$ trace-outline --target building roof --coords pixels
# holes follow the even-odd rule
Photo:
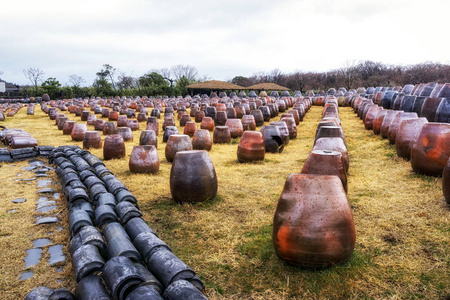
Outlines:
[[[247,88],[227,82],[223,81],[211,80],[212,81],[207,81],[200,83],[190,85],[186,86],[186,88],[193,89],[200,89],[221,90],[245,90],[249,88]]]
[[[273,90],[280,91],[289,90],[289,88],[281,86],[277,84],[273,83],[258,83],[260,84],[253,85],[245,88],[245,89],[252,90]]]

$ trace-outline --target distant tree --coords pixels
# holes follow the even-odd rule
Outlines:
[[[60,89],[61,85],[58,80],[55,79],[57,78],[51,77],[44,81],[41,86],[43,89],[44,93],[50,94],[49,95],[51,99],[56,99],[60,97]]]
[[[154,85],[158,86],[156,85],[164,86],[168,84],[167,82],[162,75],[154,71],[153,72],[142,75],[144,76],[139,77],[139,81],[140,85],[144,87],[148,87]]]
[[[85,83],[85,81],[82,77],[75,74],[71,74],[73,75],[69,75],[69,82],[75,87],[80,88],[83,83]]]
[[[348,61],[344,62],[343,67],[337,70],[337,75],[340,76],[343,82],[344,87],[348,90],[349,90],[354,87],[353,86],[356,76],[355,76],[357,71],[356,66],[356,61],[354,60],[346,60]]]
[[[36,67],[29,67],[28,69],[24,69],[23,72],[26,78],[29,79],[32,84],[35,88],[35,92],[37,96],[38,93],[38,85],[43,81],[43,77],[44,73],[40,68]]]
[[[135,81],[134,77],[126,75],[124,72],[120,72],[120,76],[119,74],[118,79],[117,85],[119,89],[119,90],[123,90],[130,89],[134,87]]]
[[[198,71],[196,67],[191,66],[187,65],[183,65],[179,64],[181,65],[176,65],[171,68],[171,74],[177,82],[178,81],[184,77],[191,82],[195,81],[198,75]]]
[[[231,83],[241,86],[245,87],[250,86],[252,85],[252,81],[248,78],[243,76],[235,76],[231,81]]]
[[[104,64],[102,69],[98,72],[95,74],[101,79],[107,80],[109,79],[111,83],[113,90],[116,91],[116,85],[115,78],[117,70],[117,69],[108,64]]]

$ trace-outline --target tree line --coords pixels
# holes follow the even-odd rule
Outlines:
[[[197,68],[189,65],[177,65],[170,68],[158,69],[153,69],[140,76],[132,76],[108,64],[104,64],[96,74],[96,78],[92,84],[88,86],[83,77],[73,74],[68,77],[68,82],[64,86],[54,77],[45,78],[43,69],[33,67],[23,70],[24,76],[30,81],[31,85],[21,87],[21,94],[26,97],[35,97],[47,93],[51,99],[97,96],[103,97],[110,96],[159,96],[166,95],[183,96],[188,93],[186,86],[197,82],[209,80],[208,76],[200,76]],[[331,87],[344,87],[348,90],[359,87],[380,86],[403,86],[407,84],[413,84],[429,82],[438,82],[443,83],[450,82],[450,65],[441,63],[429,62],[406,66],[390,65],[368,60],[364,61],[346,61],[341,68],[325,72],[312,72],[298,71],[290,73],[283,73],[280,69],[275,69],[269,72],[256,72],[251,77],[237,76],[226,81],[245,87],[264,82],[271,82],[287,87],[292,91],[325,90]]]

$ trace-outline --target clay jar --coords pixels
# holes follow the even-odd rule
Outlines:
[[[214,122],[212,118],[210,117],[204,117],[201,122],[200,128],[203,129],[210,130],[208,131],[213,131],[214,129]]]
[[[402,113],[396,115],[396,116],[389,127],[388,133],[388,137],[390,144],[395,144],[395,141],[397,134],[398,129],[401,121],[411,119],[416,119],[418,118],[417,113],[413,112],[404,112]]]
[[[175,120],[173,116],[171,114],[170,116],[166,116],[164,117],[164,121],[162,125],[162,130],[164,131],[166,127],[171,126],[175,126]]]
[[[117,123],[115,122],[105,122],[103,128],[103,135],[105,135],[116,134],[118,131]]]
[[[101,114],[101,116],[107,118],[105,117],[109,117],[110,109],[108,108],[103,108]]]
[[[372,106],[368,111],[364,120],[365,129],[370,130],[374,129],[373,128],[373,124],[377,115],[380,110],[383,110],[383,108],[379,106]]]
[[[160,164],[159,160],[158,153],[154,145],[142,145],[138,146],[134,146],[130,156],[129,165],[130,172],[137,173],[157,173],[159,170]]]
[[[243,132],[243,128],[242,123],[240,119],[228,119],[225,124],[225,126],[229,127],[230,133],[231,138],[237,138],[242,136],[244,131]]]
[[[293,117],[282,117],[281,120],[283,122],[285,122],[288,128],[289,136],[290,139],[293,139],[297,137],[297,127],[295,123],[295,121]]]
[[[80,124],[76,123],[73,128],[72,133],[71,131],[72,140],[75,141],[83,141],[84,136],[87,130],[87,125],[85,124]]]
[[[274,122],[271,122],[270,125],[274,125],[278,127],[280,132],[280,135],[282,139],[284,145],[287,146],[289,142],[290,138],[288,127],[287,128],[286,122],[282,121],[278,121]]]
[[[105,160],[114,159],[119,159],[125,157],[126,153],[126,151],[124,141],[122,136],[118,134],[111,134],[113,135],[109,135],[105,138],[103,150],[103,155]]]
[[[238,105],[233,109],[235,109],[236,117],[240,119],[242,119],[245,114],[246,116],[246,112],[245,109],[242,105]]]
[[[126,126],[130,128],[132,131],[136,131],[139,130],[139,123],[136,119],[132,119],[127,121],[127,125]]]
[[[191,119],[191,118],[189,114],[183,113],[180,118],[180,125],[181,127],[185,126],[186,123],[192,120]]]
[[[231,141],[231,137],[230,130],[228,126],[216,126],[214,130],[213,137],[213,142],[216,143],[230,143]]]
[[[176,126],[167,126],[164,131],[163,138],[163,142],[167,142],[170,136],[171,135],[175,134],[179,134],[178,129]]]
[[[125,115],[120,115],[117,120],[117,126],[120,127],[126,127],[127,125],[128,117]]]
[[[450,157],[447,161],[447,162],[442,175],[442,188],[445,200],[446,200],[447,204],[449,204],[450,206]]]
[[[109,121],[117,121],[119,116],[119,113],[116,111],[110,111],[108,118]]]
[[[81,121],[87,121],[88,118],[90,114],[90,111],[82,111],[81,114]]]
[[[237,157],[239,162],[251,162],[255,161],[264,160],[265,152],[265,146],[263,137],[260,132],[252,131],[247,131],[243,133],[243,134],[238,146],[237,153]]]
[[[201,202],[212,199],[216,196],[218,187],[217,178],[213,163],[205,150],[193,150],[191,151],[183,151],[177,152],[171,169],[170,178],[170,188],[173,199],[178,203],[187,202]]]
[[[140,138],[139,145],[154,145],[156,149],[158,143],[156,134],[154,130],[143,130],[140,135]]]
[[[271,117],[271,112],[268,106],[260,106],[258,109],[260,110],[263,116],[264,122],[269,122]]]
[[[388,138],[388,134],[389,128],[393,120],[396,116],[398,114],[404,111],[393,111],[389,110],[385,116],[381,125],[380,130],[381,136],[384,138]]]
[[[100,132],[96,131],[86,131],[86,132],[83,139],[83,149],[97,148],[101,148],[102,146],[102,141],[101,137]]]
[[[101,119],[97,119],[94,126],[94,129],[98,131],[103,131],[104,123],[105,125],[105,120]]]
[[[224,126],[227,120],[227,115],[225,111],[217,111],[215,117],[214,122],[215,126]]]
[[[424,124],[428,122],[426,118],[418,118],[414,119],[407,119],[400,122],[400,125],[396,136],[395,143],[396,150],[399,157],[402,157],[408,160],[410,159],[411,149],[419,134]]]
[[[197,125],[196,123],[192,121],[187,121],[184,128],[184,132],[182,132],[186,135],[190,135],[188,136],[192,137],[197,129]]]
[[[379,135],[381,130],[381,126],[384,119],[388,112],[388,110],[384,110],[384,109],[378,111],[372,125],[372,128],[375,135]]]
[[[119,127],[117,133],[123,137],[123,139],[125,142],[129,141],[133,141],[133,135],[131,129],[128,127]]]
[[[256,130],[256,125],[255,120],[253,115],[243,115],[242,120],[242,126],[249,128],[246,130],[250,130],[252,131]]]
[[[77,123],[74,121],[66,121],[63,126],[63,134],[66,135],[71,135],[73,129],[75,124]]]
[[[58,125],[58,130],[63,130],[64,126],[64,125],[68,120],[69,122],[69,118],[67,117],[60,117],[58,121],[57,127]]]
[[[158,119],[155,117],[151,117],[147,119],[147,123],[146,130],[153,130],[158,137],[159,133],[159,126]]]
[[[204,111],[196,111],[194,116],[195,118],[195,122],[198,123],[202,122],[202,121],[205,116],[205,115]]]
[[[137,116],[137,121],[140,122],[146,122],[147,120],[147,114],[143,112],[139,112]]]
[[[342,128],[338,126],[322,126],[318,131],[316,136],[314,146],[318,138],[325,137],[338,137],[342,138],[343,141],[346,147],[348,147],[347,146],[344,134]]]
[[[355,245],[355,228],[351,209],[340,179],[336,176],[326,175],[291,174],[287,179],[278,203],[274,218],[272,238],[275,250],[278,256],[290,263],[307,267],[326,267],[345,261],[351,256]]]
[[[411,150],[411,166],[415,172],[433,176],[441,176],[450,154],[450,123],[428,123],[424,124]]]
[[[251,111],[250,114],[251,115],[254,117],[256,125],[257,126],[259,127],[264,125],[264,118],[261,110],[257,109],[255,109]]]
[[[335,151],[341,153],[344,166],[346,172],[348,172],[349,166],[349,157],[347,148],[344,143],[341,137],[325,137],[323,138],[319,138],[313,148],[313,150],[328,150]]]
[[[313,150],[308,157],[303,166],[301,173],[304,174],[331,175],[337,175],[341,181],[345,191],[347,194],[347,172],[346,172],[341,153],[336,151],[328,150]]]
[[[169,136],[165,149],[165,156],[168,162],[173,162],[176,153],[181,151],[185,151],[192,150],[192,144],[189,136],[188,135],[174,134]]]
[[[443,98],[436,110],[435,118],[434,122],[450,123],[450,98]]]
[[[204,129],[199,129],[195,131],[195,132],[192,139],[192,146],[194,150],[203,150],[210,151],[212,147],[212,143],[210,134],[208,130]]]
[[[274,125],[269,125],[267,126],[263,126],[261,129],[261,133],[262,133],[266,152],[275,153],[280,153],[283,151],[284,147],[283,141],[278,126]]]
[[[94,114],[90,114],[87,119],[87,124],[90,125],[94,126],[97,120],[97,116]]]
[[[293,117],[295,121],[296,125],[299,125],[300,121],[300,116],[298,111],[294,109],[290,109],[292,110],[288,110],[288,114],[292,114]]]

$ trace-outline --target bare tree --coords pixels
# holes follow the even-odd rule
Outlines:
[[[69,81],[73,86],[78,88],[81,87],[82,84],[86,82],[85,81],[82,77],[75,74],[71,74],[73,75],[69,75]]]
[[[112,88],[113,86],[114,91],[116,91],[115,74],[116,76],[117,69],[108,64],[104,64],[103,67],[103,69],[99,72],[96,73],[96,74],[99,78],[104,79],[109,78],[111,82]]]
[[[31,67],[27,69],[22,70],[26,78],[29,79],[35,88],[36,94],[37,96],[38,90],[38,84],[43,81],[43,77],[44,73],[40,68],[36,67]]]
[[[120,89],[128,89],[133,87],[135,83],[135,78],[131,76],[126,75],[126,73],[124,72],[120,72],[120,76],[119,74],[118,79],[117,85],[119,88]]]
[[[356,61],[354,60],[348,60],[344,62],[343,67],[338,70],[337,69],[338,76],[339,74],[343,78],[344,84],[347,90],[349,90],[352,88],[356,71]]]
[[[174,76],[176,81],[177,81],[184,77],[190,81],[194,81],[198,75],[198,71],[196,67],[191,66],[187,65],[176,65],[171,68],[172,77],[173,76]]]

